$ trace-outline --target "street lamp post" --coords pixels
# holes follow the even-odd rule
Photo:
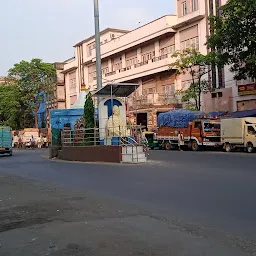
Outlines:
[[[99,19],[99,7],[98,0],[94,0],[94,10],[95,28],[95,33],[96,51],[96,65],[97,83],[97,89],[101,89],[102,87],[102,81],[101,60],[100,43],[100,36]]]

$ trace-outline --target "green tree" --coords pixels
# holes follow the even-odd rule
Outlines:
[[[9,126],[13,129],[19,129],[23,126],[21,122],[23,113],[21,108],[22,104],[21,100],[21,94],[18,88],[13,84],[5,84],[0,86],[0,125],[5,125]]]
[[[190,49],[186,49],[181,51],[177,51],[171,56],[177,59],[169,67],[176,69],[178,75],[183,74],[188,74],[191,82],[189,88],[183,88],[177,91],[177,93],[182,95],[182,102],[186,102],[187,108],[193,110],[201,110],[201,97],[202,93],[206,93],[210,90],[210,86],[208,82],[204,77],[206,75],[211,71],[210,65],[213,60],[213,54],[204,55],[199,53],[196,49],[192,48]]]
[[[248,77],[256,79],[256,30],[255,26],[256,22],[256,0],[229,0],[224,6],[220,7],[219,13],[222,15],[215,16],[210,18],[210,24],[213,30],[213,34],[209,38],[207,43],[209,48],[216,52],[216,61],[218,65],[223,67],[226,64],[231,65],[231,70],[234,74],[234,79],[245,79]]]
[[[84,106],[84,114],[83,116],[85,124],[86,131],[85,136],[88,145],[92,143],[92,139],[94,132],[94,105],[91,93],[89,92],[86,97],[86,100]]]
[[[53,65],[49,63],[45,63],[40,59],[32,59],[31,62],[23,61],[14,65],[15,66],[8,71],[9,75],[12,79],[16,79],[17,86],[21,94],[21,98],[24,115],[24,119],[25,126],[30,125],[32,120],[31,119],[31,113],[34,113],[35,118],[34,122],[36,122],[36,113],[38,105],[41,99],[37,95],[42,91],[46,93],[49,98],[53,97],[54,92],[54,88],[56,81],[56,71]]]

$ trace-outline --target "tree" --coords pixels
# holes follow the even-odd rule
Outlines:
[[[210,65],[213,60],[213,54],[204,55],[200,53],[194,48],[188,49],[181,51],[177,51],[171,56],[178,59],[170,65],[170,68],[174,68],[177,69],[177,75],[184,74],[189,74],[191,83],[188,88],[183,88],[177,92],[182,94],[182,101],[187,103],[187,108],[194,110],[201,110],[201,94],[209,91],[210,87],[208,81],[202,78],[211,71]]]
[[[22,107],[25,114],[24,117],[25,121],[25,125],[31,124],[31,113],[34,113],[35,119],[34,121],[36,122],[36,113],[38,105],[40,101],[40,97],[38,97],[40,92],[45,92],[48,97],[52,97],[56,80],[56,71],[53,65],[49,63],[45,63],[40,59],[32,59],[31,62],[23,61],[14,65],[15,66],[8,71],[9,75],[12,79],[16,79],[17,86],[21,94]]]
[[[86,97],[86,100],[84,106],[84,114],[83,116],[85,124],[86,131],[85,133],[85,137],[87,141],[87,145],[88,143],[90,145],[92,141],[91,140],[92,134],[94,134],[94,105],[91,93],[89,92]]]
[[[256,79],[256,30],[255,26],[256,22],[256,0],[229,0],[224,6],[220,7],[219,13],[222,15],[215,16],[210,18],[210,24],[213,30],[213,34],[209,38],[207,43],[209,48],[216,52],[216,60],[218,65],[223,67],[225,64],[231,65],[231,71],[234,72],[234,78],[240,80],[248,77]]]
[[[13,129],[20,129],[22,126],[21,120],[23,114],[21,109],[22,103],[20,100],[21,98],[21,94],[19,90],[16,85],[10,84],[5,84],[0,86],[0,124],[9,126]]]

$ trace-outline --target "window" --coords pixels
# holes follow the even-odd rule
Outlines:
[[[170,45],[172,46],[163,47],[165,48],[160,49],[160,56],[162,56],[168,54],[173,54],[175,51],[175,45]]]
[[[164,85],[163,88],[163,93],[166,94],[164,95],[169,94],[169,85]]]
[[[198,0],[192,0],[192,12],[196,11],[197,9],[198,11]]]
[[[189,39],[181,42],[181,50],[186,50],[184,49],[192,48],[198,50],[199,50],[199,39],[198,37],[194,37],[194,38]]]
[[[172,85],[163,85],[163,92],[166,96],[167,95],[173,96],[175,93],[175,84],[170,84]]]
[[[149,60],[154,58],[155,56],[155,52],[154,51],[143,55],[142,58],[142,62],[145,62]]]
[[[201,129],[201,122],[200,121],[196,121],[195,124],[195,128]]]
[[[182,16],[188,15],[187,14],[187,2],[183,2],[182,5]]]
[[[173,95],[175,94],[175,84],[171,84],[170,87],[170,94]]]
[[[218,97],[219,98],[223,96],[223,93],[221,92],[219,92],[217,93]]]
[[[256,135],[256,131],[254,127],[252,126],[248,126],[247,130],[248,132],[248,134],[252,135]]]
[[[211,97],[212,95],[212,98],[217,98],[217,93],[212,93]]]

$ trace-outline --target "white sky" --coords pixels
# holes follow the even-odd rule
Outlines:
[[[0,0],[0,67],[0,75],[6,75],[8,70],[13,64],[23,60],[30,60],[33,58],[40,58],[47,62],[63,61],[73,56],[73,45],[82,40],[94,34],[93,0]],[[175,13],[175,0],[99,0],[100,10],[100,22],[101,30],[110,27],[124,29],[133,29],[139,26],[139,22],[142,25],[163,15]]]

